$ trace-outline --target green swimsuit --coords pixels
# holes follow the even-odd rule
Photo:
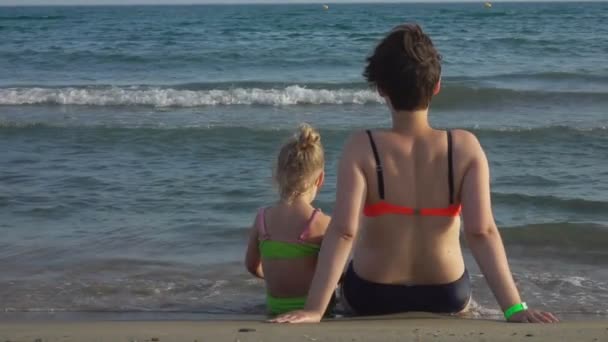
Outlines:
[[[292,259],[317,256],[321,246],[314,244],[305,242],[305,238],[308,234],[312,223],[316,215],[320,210],[316,208],[313,212],[297,241],[292,242],[286,241],[271,240],[266,228],[265,217],[265,208],[259,210],[258,219],[258,225],[260,230],[259,247],[262,259]],[[295,310],[303,309],[306,301],[306,297],[300,297],[280,298],[274,297],[267,293],[267,308],[272,315],[276,315]]]

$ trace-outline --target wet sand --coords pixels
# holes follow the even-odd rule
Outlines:
[[[496,321],[449,318],[415,314],[396,317],[344,319],[329,320],[319,324],[285,325],[271,324],[260,321],[247,320],[215,321],[211,320],[199,321],[101,321],[97,322],[85,321],[59,322],[24,321],[0,323],[0,342],[90,341],[162,342],[167,341],[187,342],[222,341],[232,342],[315,341],[344,341],[348,342],[365,341],[580,341],[599,342],[608,341],[608,321],[574,321],[548,325],[536,324],[512,324]]]

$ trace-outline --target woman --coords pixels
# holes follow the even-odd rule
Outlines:
[[[441,58],[427,35],[416,25],[403,25],[396,28],[378,45],[369,59],[364,75],[385,100],[392,114],[392,129],[360,132],[353,134],[345,146],[339,167],[336,204],[333,218],[322,246],[318,265],[304,310],[295,311],[278,316],[273,322],[320,322],[344,268],[356,237],[358,237],[351,262],[347,269],[342,285],[345,299],[356,314],[370,315],[412,311],[455,313],[465,310],[470,300],[471,288],[459,243],[460,217],[464,219],[464,234],[471,250],[508,321],[515,322],[558,322],[553,314],[529,309],[521,300],[510,271],[501,238],[493,218],[490,199],[489,168],[483,149],[473,134],[463,130],[443,131],[432,128],[427,120],[430,101],[440,90]],[[366,217],[359,230],[361,212]]]

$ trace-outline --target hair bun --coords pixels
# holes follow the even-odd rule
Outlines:
[[[320,135],[313,127],[305,123],[300,125],[297,138],[298,148],[301,150],[305,150],[313,147],[320,142]]]

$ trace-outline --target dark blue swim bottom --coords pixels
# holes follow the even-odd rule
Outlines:
[[[378,315],[408,312],[457,313],[463,310],[467,305],[471,296],[471,285],[468,273],[466,269],[461,278],[449,284],[431,285],[399,285],[375,283],[363,279],[356,274],[351,261],[343,280],[342,287],[343,296],[356,315]]]

